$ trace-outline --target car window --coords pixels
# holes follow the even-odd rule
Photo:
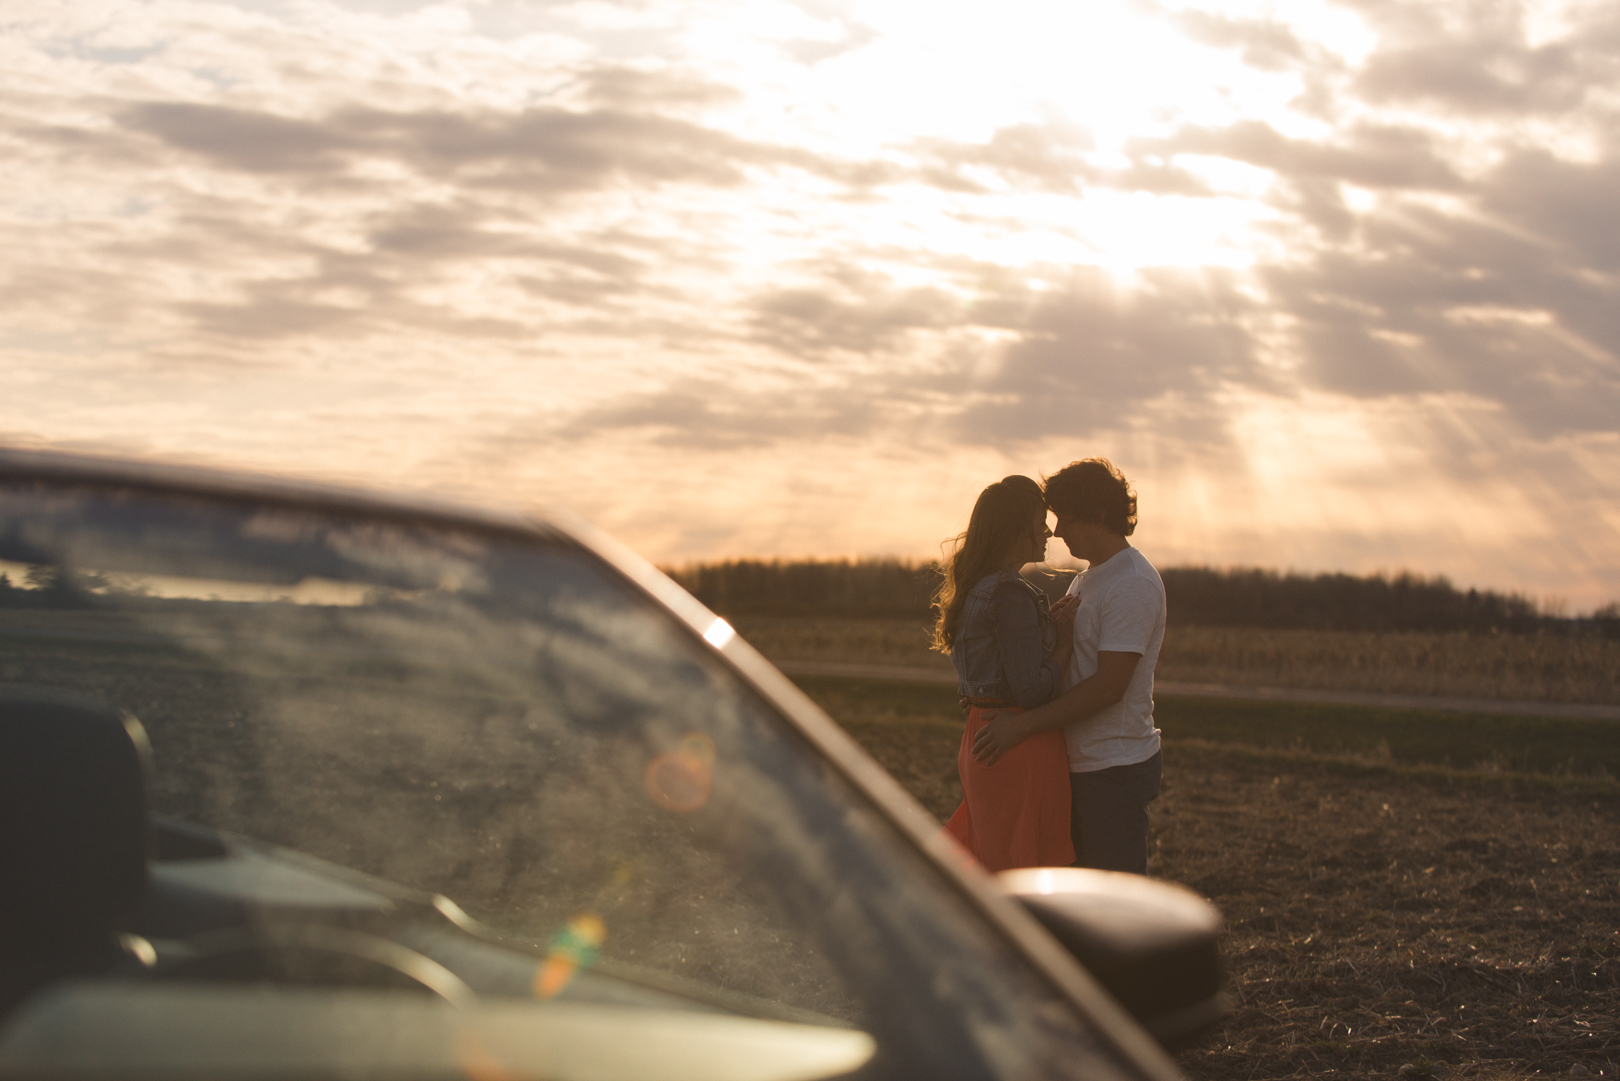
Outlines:
[[[595,555],[567,539],[109,488],[18,483],[0,489],[0,682],[70,690],[135,714],[152,742],[154,814],[293,850],[318,861],[452,899],[503,947],[533,959],[533,998],[602,997],[613,984],[652,986],[701,1006],[866,1030],[879,1042],[873,1069],[902,1076],[1110,1076],[1113,1070],[1076,1014],[952,891],[929,863],[699,638]]]

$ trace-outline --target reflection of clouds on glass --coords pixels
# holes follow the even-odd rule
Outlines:
[[[173,576],[142,575],[122,577],[120,588],[124,591],[160,598],[208,600],[257,603],[282,602],[300,605],[329,606],[356,606],[366,603],[373,589],[365,584],[311,577],[302,579],[291,586],[215,579],[196,579]]]
[[[451,592],[488,589],[478,562],[487,545],[466,533],[438,532],[429,541],[419,527],[380,523],[334,528],[329,519],[316,514],[286,510],[260,510],[241,523],[240,534],[244,540],[279,545],[312,545],[330,553],[331,559],[322,561],[377,586],[409,591],[437,588]]]

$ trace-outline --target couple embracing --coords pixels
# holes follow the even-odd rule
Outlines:
[[[1104,458],[1074,462],[1045,480],[1044,487],[1024,476],[1010,476],[983,490],[947,564],[939,595],[934,647],[950,654],[969,713],[957,761],[965,799],[946,825],[947,831],[988,870],[1069,865],[1146,874],[1149,803],[1158,795],[1161,775],[1160,737],[1152,716],[1153,673],[1165,627],[1165,594],[1157,570],[1127,541],[1137,522],[1136,497],[1121,473]],[[1019,574],[1022,566],[1045,559],[1048,510],[1056,517],[1056,534],[1087,567],[1056,605]]]

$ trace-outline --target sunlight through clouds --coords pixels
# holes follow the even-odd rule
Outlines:
[[[1142,543],[1158,561],[1445,573],[1464,583],[1559,595],[1586,609],[1620,596],[1620,227],[1615,224],[1620,12],[1592,4],[1036,2],[919,4],[897,0],[489,0],[427,4],[403,0],[89,0],[38,4],[0,16],[0,216],[4,441],[188,459],[439,491],[518,505],[553,502],[584,512],[656,560],[758,555],[933,554],[987,481],[1100,453],[1118,460],[1143,495]]]

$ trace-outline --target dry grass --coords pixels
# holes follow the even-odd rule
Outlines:
[[[1620,641],[1589,636],[1440,633],[1382,633],[1174,627],[1167,634],[1156,674],[1163,680],[1221,684],[1519,700],[1620,704]],[[925,666],[948,672],[948,660],[928,650],[929,628],[911,621],[753,618],[737,620],[740,633],[773,660]]]
[[[1189,1076],[1214,1081],[1325,1076],[1496,1079],[1554,1075],[1615,1077],[1620,1053],[1620,787],[1609,781],[1477,773],[1194,740],[1166,742],[1165,791],[1155,807],[1151,873],[1192,887],[1217,902],[1228,918],[1227,956],[1236,1011],[1205,1044],[1178,1057]],[[877,684],[807,681],[806,688],[935,814],[943,819],[959,800],[954,758],[961,731],[939,696],[885,694]]]
[[[1321,756],[1356,758],[1403,766],[1444,767],[1491,774],[1522,773],[1613,781],[1620,778],[1620,725],[1611,720],[1414,709],[1162,695],[1155,705],[1155,722],[1168,738],[1241,745],[1259,749],[1307,751]]]
[[[1426,695],[1546,701],[1620,704],[1620,641],[1589,636],[1392,632],[1279,631],[1239,628],[1171,628],[1157,672],[1166,680]]]
[[[929,649],[931,627],[910,620],[882,620],[740,617],[734,621],[738,632],[772,661],[806,661],[924,667],[950,672],[950,659]]]

